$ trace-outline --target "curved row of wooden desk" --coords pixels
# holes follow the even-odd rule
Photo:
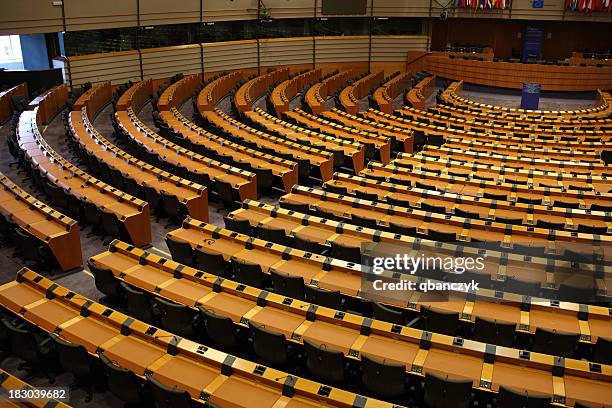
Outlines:
[[[255,111],[247,111],[244,116],[254,124],[264,129],[267,133],[276,135],[289,141],[308,145],[334,154],[334,165],[340,161],[335,155],[342,155],[342,164],[352,169],[356,174],[364,168],[364,157],[365,153],[363,145],[347,140],[323,134],[302,128],[277,118],[257,107]]]
[[[9,120],[14,110],[12,98],[15,97],[15,98],[19,97],[27,99],[29,95],[28,92],[27,83],[23,83],[0,92],[0,124],[3,124]]]
[[[295,109],[282,114],[287,121],[293,122],[308,129],[366,145],[366,159],[371,159],[375,152],[383,163],[388,163],[390,159],[392,143],[394,141],[389,137],[380,135],[376,133],[371,133],[350,128],[322,119],[317,116],[308,114],[300,109]]]
[[[198,73],[189,75],[171,84],[163,91],[158,100],[157,105],[159,112],[167,111],[174,107],[179,108],[185,101],[185,100],[192,96],[202,80],[202,75]]]
[[[538,120],[547,121],[547,120],[568,122],[573,119],[582,119],[584,118],[588,120],[601,118],[605,119],[609,116],[612,110],[612,106],[610,103],[612,99],[609,92],[598,90],[598,99],[597,106],[592,108],[569,111],[529,110],[517,108],[511,108],[481,103],[462,97],[458,94],[462,91],[463,81],[459,81],[451,83],[442,95],[443,100],[452,105],[474,113],[486,113],[490,115],[512,117],[519,120]]]
[[[227,216],[235,220],[246,220],[255,228],[259,227],[280,229],[285,231],[287,237],[298,237],[311,240],[329,248],[331,241],[348,246],[365,248],[366,254],[368,246],[375,242],[389,245],[385,250],[398,250],[398,254],[408,253],[412,256],[423,255],[443,255],[458,254],[459,247],[447,243],[447,248],[438,247],[432,242],[421,241],[417,250],[414,238],[336,222],[325,221],[321,218],[253,201],[245,201],[241,209],[234,211]],[[434,301],[426,295],[419,296],[414,293],[407,293],[408,309],[415,310],[425,306],[432,306],[441,310],[460,313],[464,321],[473,324],[476,316],[512,322],[520,326],[520,314],[516,303],[503,304],[496,303],[495,291],[482,285],[472,303],[467,304],[469,298],[474,296],[460,292],[451,292],[449,301]],[[550,261],[543,258],[532,258],[529,264],[515,255],[511,255],[504,269],[501,254],[493,251],[487,251],[485,270],[480,271],[482,282],[498,282],[502,279],[520,278],[532,273],[531,279],[537,276],[544,280],[549,279],[545,285],[550,289],[558,284],[558,280],[579,273],[568,268],[569,262],[555,261],[555,269],[554,278],[550,279],[542,266]],[[541,309],[528,309],[523,322],[530,322],[520,330],[524,333],[534,333],[537,327],[549,329],[562,329],[571,333],[594,334],[590,329],[582,333],[575,315],[571,317],[576,306],[572,304],[564,304],[562,314],[551,314],[558,310],[550,306],[550,301],[534,299],[535,304],[541,305]],[[592,317],[597,320],[593,325],[594,331],[605,337],[607,333],[604,327],[611,322],[605,307],[593,306],[597,312]],[[594,273],[592,269],[588,268],[582,272],[581,280]],[[394,299],[386,301],[402,307],[407,307]],[[412,275],[401,279],[411,279],[416,282],[420,277]],[[495,310],[508,312],[504,319]],[[520,295],[506,292],[509,297],[521,298]],[[533,319],[528,319],[529,311],[533,311]],[[541,319],[539,313],[548,314]],[[584,336],[586,343],[590,341]]]
[[[264,151],[284,157],[290,160],[298,162],[299,167],[307,167],[306,170],[298,169],[300,177],[304,174],[311,175],[310,167],[315,168],[322,180],[328,180],[332,177],[334,160],[333,154],[319,149],[296,143],[280,137],[276,137],[250,127],[236,120],[218,109],[212,111],[204,112],[203,117],[207,122],[219,131],[223,132],[226,137],[234,138],[237,143],[251,144]]]
[[[391,182],[397,184],[410,184],[427,190],[448,192],[475,197],[482,197],[487,193],[501,197],[508,201],[541,204],[549,206],[568,208],[595,209],[610,209],[610,199],[594,193],[570,189],[570,185],[575,182],[573,179],[564,181],[540,180],[536,177],[528,177],[520,180],[514,175],[508,177],[504,174],[499,174],[490,180],[477,174],[470,169],[449,169],[430,171],[422,166],[412,167],[399,166],[394,164],[384,165],[372,161],[361,173],[362,177]]]
[[[0,287],[0,302],[11,314],[32,324],[41,330],[71,343],[82,345],[94,359],[100,358],[100,353],[121,367],[131,371],[141,378],[151,377],[169,387],[188,391],[195,404],[202,405],[205,401],[224,407],[251,407],[255,400],[260,407],[289,407],[302,408],[318,406],[322,403],[335,407],[388,407],[392,404],[361,396],[333,387],[326,386],[322,392],[322,384],[239,358],[183,338],[140,321],[81,296],[25,268],[19,272],[17,279]],[[606,372],[608,366],[601,366]]]
[[[281,117],[283,112],[289,110],[289,103],[295,96],[305,88],[312,85],[320,80],[322,73],[321,68],[318,68],[304,72],[282,82],[272,90],[271,97],[271,101],[277,116]]]
[[[202,91],[198,94],[197,101],[198,108],[200,112],[209,111],[213,110],[216,106],[232,89],[236,88],[244,77],[244,72],[241,70],[237,70],[221,76],[211,81],[203,87]]]
[[[2,186],[0,190],[0,212],[2,216],[36,238],[48,247],[64,272],[82,266],[82,256],[79,227],[76,221],[50,207],[29,194],[0,173],[0,182]]]
[[[28,105],[28,110],[39,109],[37,114],[39,122],[43,125],[48,125],[51,121],[64,107],[68,98],[68,89],[64,84],[53,87],[32,100]]]
[[[508,220],[519,220],[521,225],[541,225],[545,223],[559,225],[550,229],[574,230],[580,225],[599,228],[605,232],[606,228],[611,227],[612,216],[609,212],[549,207],[547,206],[512,202],[505,200],[477,197],[472,197],[458,194],[435,191],[399,184],[395,184],[342,173],[335,173],[333,180],[326,184],[339,188],[346,188],[349,194],[354,195],[358,192],[363,192],[376,195],[380,201],[401,200],[410,203],[409,208],[420,208],[424,204],[435,207],[440,207],[445,213],[452,214],[461,212],[475,214],[474,218],[493,220],[497,218]]]
[[[148,204],[141,200],[100,181],[79,169],[63,158],[50,146],[46,143],[39,130],[38,107],[31,111],[24,111],[20,116],[17,134],[20,148],[24,155],[31,164],[33,169],[40,172],[47,180],[82,202],[94,204],[99,210],[113,213],[125,229],[126,234],[136,246],[141,246],[151,243],[151,234]]]
[[[208,178],[210,181],[228,183],[240,199],[251,198],[257,198],[257,179],[254,173],[227,165],[193,152],[167,140],[154,132],[141,122],[131,108],[126,111],[116,111],[115,116],[120,128],[124,134],[137,143],[141,148],[158,155],[159,159],[174,166],[183,167],[193,177],[199,179]]]
[[[238,144],[211,133],[197,126],[182,115],[174,106],[170,111],[161,112],[160,117],[170,128],[179,133],[185,138],[189,148],[196,150],[209,150],[220,156],[225,156],[231,159],[231,164],[238,168],[246,167],[256,174],[261,170],[270,170],[277,181],[278,186],[287,192],[298,180],[298,167],[297,163]],[[259,183],[263,175],[256,177]]]
[[[355,69],[347,69],[325,78],[321,81],[315,84],[308,89],[304,97],[304,100],[308,105],[311,111],[316,115],[326,110],[326,102],[328,97],[332,95],[352,78],[356,77],[360,73]]]
[[[407,167],[412,169],[439,173],[450,170],[460,172],[467,169],[471,172],[470,176],[475,176],[483,181],[493,181],[503,176],[507,180],[519,184],[546,186],[553,188],[563,187],[568,190],[582,191],[586,194],[606,194],[611,190],[606,169],[602,169],[602,173],[591,176],[587,166],[583,166],[582,170],[570,168],[565,172],[555,172],[553,165],[541,160],[532,164],[527,163],[517,164],[506,164],[502,161],[482,159],[468,161],[463,156],[455,158],[439,156],[445,154],[445,150],[430,148],[425,152],[412,156],[398,154],[398,158],[393,161],[392,165]],[[540,165],[545,168],[542,170],[536,170]]]
[[[398,71],[396,75],[374,91],[373,96],[374,100],[377,104],[380,110],[386,113],[392,113],[393,109],[393,103],[396,97],[404,93],[406,89],[411,85],[412,73],[408,72],[400,73]]]
[[[271,86],[287,79],[289,75],[289,67],[277,69],[269,73],[253,78],[238,89],[235,96],[235,104],[238,111],[241,114],[247,111],[251,111],[253,107],[253,103],[263,96],[268,91]]]
[[[431,95],[434,89],[436,81],[436,75],[429,75],[420,81],[412,88],[408,92],[406,97],[407,101],[411,104],[413,108],[421,110],[425,110],[425,102]]]
[[[485,349],[491,349],[483,344],[468,340],[457,342],[450,336],[431,333],[427,348],[422,345],[423,331],[403,326],[399,326],[311,304],[250,287],[163,259],[149,252],[143,251],[115,241],[108,252],[93,257],[92,261],[98,266],[110,269],[117,278],[148,292],[190,307],[202,306],[218,315],[230,317],[236,325],[245,326],[250,322],[265,324],[268,329],[281,333],[291,342],[301,344],[305,339],[341,352],[348,358],[359,361],[363,354],[387,361],[392,361],[405,365],[408,373],[421,376],[428,372],[449,374],[454,378],[467,378],[472,380],[475,387],[496,391],[501,384],[523,390],[538,391],[550,395],[554,394],[552,375],[553,360],[550,356],[529,352],[529,362],[519,358],[519,350],[495,346],[494,358],[485,358]],[[565,371],[556,381],[563,380],[566,389],[571,389],[574,381],[581,385],[590,384],[592,391],[603,391],[609,366],[601,365],[598,377],[585,370],[588,366],[577,360],[565,359]],[[527,384],[519,378],[526,370],[545,384]],[[579,400],[589,394],[582,391],[579,395],[563,394],[570,407],[573,400]],[[552,313],[535,305],[528,314],[536,316],[540,313],[547,315]],[[602,319],[601,326],[606,333],[610,322]],[[448,372],[448,365],[459,366],[459,371]],[[598,402],[600,398],[592,396],[584,402]],[[510,307],[520,314],[520,309],[515,305]],[[487,370],[483,370],[486,364],[493,365]],[[490,384],[483,387],[483,379]],[[550,383],[543,382],[546,375]],[[570,319],[578,320],[575,314]],[[483,378],[485,371],[490,375]],[[556,319],[554,312],[550,317]]]
[[[346,111],[354,115],[359,109],[360,100],[370,94],[371,89],[380,85],[384,78],[384,71],[379,71],[367,75],[342,89],[338,97],[340,103]]]
[[[587,233],[548,230],[543,228],[509,224],[504,222],[486,221],[455,216],[451,214],[443,215],[422,210],[412,209],[350,197],[313,188],[298,185],[293,188],[292,193],[281,197],[281,202],[307,205],[311,208],[324,211],[349,222],[353,215],[373,220],[381,228],[387,228],[392,223],[413,231],[413,235],[424,238],[428,236],[435,240],[436,233],[448,233],[450,242],[466,242],[495,243],[507,247],[514,245],[530,245],[542,246],[550,251],[569,245],[561,242],[590,244],[604,256],[612,254],[612,236]]]
[[[118,111],[125,111],[129,108],[132,108],[135,112],[139,112],[142,108],[150,99],[153,92],[153,82],[150,78],[146,80],[141,81],[131,85],[117,100],[115,109]]]
[[[54,399],[44,397],[33,399],[28,401],[24,401],[11,395],[11,391],[22,393],[35,395],[39,390],[26,382],[12,375],[8,372],[0,369],[0,406],[7,408],[32,407],[33,408],[70,408],[70,405],[67,404]]]
[[[206,187],[171,174],[134,157],[112,144],[96,130],[92,123],[96,116],[95,111],[90,113],[94,103],[104,106],[110,102],[110,94],[111,86],[108,82],[97,86],[88,91],[87,101],[81,110],[71,112],[69,116],[69,125],[72,134],[83,150],[95,156],[98,160],[107,164],[110,168],[120,172],[124,179],[133,179],[138,185],[154,188],[158,193],[171,195],[176,197],[179,203],[185,207],[185,212],[194,218],[208,221],[208,195]]]

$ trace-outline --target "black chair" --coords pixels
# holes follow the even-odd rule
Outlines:
[[[392,323],[402,325],[406,324],[404,314],[400,311],[396,311],[377,302],[372,302],[372,313],[374,319],[381,320]]]
[[[430,228],[428,231],[428,239],[435,241],[444,242],[457,242],[456,233],[452,232],[446,233],[448,232],[443,232],[435,230]]]
[[[507,195],[505,194],[497,194],[485,192],[483,195],[484,198],[493,200],[502,201],[506,201],[507,199]]]
[[[370,193],[357,189],[353,191],[355,192],[354,193],[358,198],[370,201],[374,201],[375,202],[379,200],[379,198],[378,194],[374,193]]]
[[[123,282],[121,282],[121,288],[126,297],[128,314],[137,319],[149,323],[153,323],[156,316],[153,305],[149,298],[141,291],[130,286]]]
[[[473,339],[485,343],[508,347],[512,347],[514,342],[514,337],[516,325],[515,323],[502,322],[497,320],[492,320],[480,317],[477,316],[475,321]]]
[[[564,229],[565,225],[564,223],[560,223],[552,222],[541,220],[537,220],[536,225],[536,227],[540,228],[551,229],[559,230]]]
[[[426,203],[421,203],[421,210],[428,212],[430,212],[442,214],[446,213],[446,208],[443,206],[439,206],[433,205]]]
[[[94,230],[101,230],[101,219],[100,214],[97,207],[93,202],[85,201],[83,207],[83,215],[87,223],[87,224],[91,225]]]
[[[575,286],[565,283],[561,283],[557,292],[557,296],[558,300],[571,302],[576,303],[581,303],[585,304],[594,303],[596,300],[596,288],[594,280],[591,287],[587,286],[583,287],[579,287]]]
[[[341,351],[331,350],[323,343],[319,346],[308,340],[303,339],[306,359],[306,365],[309,372],[317,378],[328,383],[336,384],[344,381],[346,376],[345,372],[346,364],[344,355]]]
[[[271,275],[272,284],[274,292],[284,296],[300,300],[304,300],[304,281],[302,276],[294,276],[276,272],[277,271],[270,271]]]
[[[254,323],[249,321],[248,325],[252,333],[253,343],[253,350],[265,363],[277,367],[287,366],[290,361],[289,352],[289,345],[284,335],[280,333],[273,332],[260,325]]]
[[[387,203],[394,206],[402,207],[406,208],[410,208],[411,206],[410,202],[408,200],[398,199],[387,195],[386,199]]]
[[[502,283],[496,283],[497,286],[504,291],[507,292],[518,294],[526,296],[538,296],[540,292],[541,286],[541,282],[530,282],[524,281],[514,278],[509,277]]]
[[[512,225],[521,225],[523,220],[520,218],[515,218],[497,217],[496,215],[495,220],[495,221],[500,223]]]
[[[608,206],[594,203],[590,206],[591,211],[611,212],[612,212],[612,206]]]
[[[361,264],[361,249],[358,247],[345,246],[345,245],[332,241],[331,246],[330,257],[339,259],[357,264]]]
[[[351,214],[351,221],[353,224],[367,228],[376,229],[378,229],[377,220],[372,218],[364,217],[353,214]]]
[[[259,288],[263,287],[265,276],[260,265],[232,257],[231,262],[234,278],[237,281],[246,285]]]
[[[452,380],[448,378],[448,375],[441,377],[428,371],[425,376],[424,395],[424,401],[427,407],[432,408],[468,408],[471,404],[470,400],[472,392],[472,380]]]
[[[219,276],[224,276],[226,269],[226,265],[225,261],[223,257],[220,253],[212,252],[203,247],[201,248],[195,248],[195,263],[196,267],[202,270]]]
[[[521,392],[502,385],[501,384],[497,398],[497,408],[542,408],[549,407],[551,401],[550,397],[542,395],[531,395],[526,391]]]
[[[67,342],[55,335],[50,335],[54,344],[54,348],[57,353],[59,362],[62,369],[72,374],[75,378],[77,383],[81,383],[89,388],[85,402],[91,401],[93,389],[94,376],[97,370],[94,366],[94,361],[89,355],[84,346]]]
[[[273,183],[273,174],[272,169],[259,168],[255,167],[251,170],[257,175],[257,189],[260,194],[267,191],[272,187]]]
[[[281,208],[287,209],[287,210],[296,212],[297,213],[306,214],[309,212],[309,208],[308,204],[297,203],[293,203],[280,201],[279,203]]]
[[[599,336],[597,341],[594,347],[593,354],[593,361],[603,364],[612,364],[612,340]]]
[[[157,309],[159,310],[162,327],[174,334],[184,337],[191,337],[194,332],[194,317],[191,310],[188,306],[175,303],[158,297],[156,300]]]
[[[396,234],[404,235],[409,236],[416,236],[417,234],[417,228],[415,227],[409,227],[399,224],[391,222],[390,224],[389,222],[388,230],[393,233]]]
[[[113,238],[121,238],[121,223],[115,214],[111,212],[104,210],[100,210],[100,218],[102,225],[103,231],[104,229],[105,234]]]
[[[150,210],[158,216],[158,217],[163,214],[162,198],[159,192],[152,186],[143,183],[142,189],[144,193],[145,201],[149,202]]]
[[[185,207],[181,204],[176,195],[170,194],[162,190],[160,196],[161,196],[162,208],[165,215],[171,220],[175,222],[181,222],[185,216],[187,212]]]
[[[276,228],[264,226],[256,226],[257,235],[260,239],[282,245],[287,245],[288,238],[287,237],[284,229],[280,228]]]
[[[337,310],[342,310],[344,306],[342,298],[340,291],[333,291],[317,288],[312,286],[306,285],[304,289],[305,293],[305,300],[310,303]]]
[[[444,334],[454,336],[457,330],[459,322],[459,313],[455,312],[449,312],[438,310],[433,310],[430,306],[422,306],[423,329],[431,332]]]
[[[293,247],[302,251],[320,254],[325,251],[325,247],[317,242],[304,238],[297,236],[293,236]]]
[[[138,406],[144,404],[146,398],[144,391],[144,387],[133,372],[123,367],[106,357],[102,351],[99,355],[103,368],[109,390],[118,398],[129,406]]]
[[[166,235],[165,240],[168,247],[172,256],[172,259],[182,264],[190,266],[194,266],[194,253],[192,248],[189,242],[182,240],[174,238],[170,235]]]
[[[166,386],[161,383],[151,375],[147,375],[146,377],[149,388],[152,394],[155,408],[190,408],[193,406],[190,394],[185,390],[180,389],[176,387],[170,387]]]
[[[542,204],[542,200],[541,198],[537,198],[531,199],[518,196],[517,201],[519,203],[536,205],[540,205]]]
[[[50,203],[51,205],[63,208],[67,208],[67,200],[66,195],[63,189],[53,184],[48,181],[45,181],[44,188],[45,188],[45,192],[49,197]]]
[[[400,398],[406,393],[406,366],[402,364],[382,362],[374,359],[364,354],[361,355],[362,382],[363,386],[371,393],[378,397],[387,398]]]
[[[579,207],[579,203],[575,202],[566,202],[559,200],[555,200],[553,206],[556,207],[567,208],[574,209],[578,209]]]
[[[93,275],[95,280],[95,284],[96,288],[110,299],[116,299],[120,298],[121,294],[121,288],[120,283],[110,269],[102,268],[97,267],[90,258],[87,262],[88,267],[90,271]]]
[[[13,235],[17,249],[17,253],[22,256],[25,260],[29,260],[41,265],[46,265],[53,257],[48,246],[44,244],[37,238],[20,228],[15,228]]]
[[[18,369],[26,369],[32,373],[40,369],[45,370],[49,361],[51,349],[50,339],[47,337],[44,338],[37,336],[31,331],[25,328],[17,328],[6,319],[1,319],[4,326],[12,354],[25,362],[18,366]],[[51,379],[47,371],[46,372],[48,377]]]
[[[110,179],[110,184],[117,188],[121,190],[123,190],[129,194],[132,194],[126,190],[128,189],[124,189],[125,185],[124,178],[122,173],[118,170],[112,167],[109,167]]]
[[[254,236],[249,220],[238,220],[225,216],[223,218],[225,226],[228,229],[238,233],[250,236]]]
[[[599,235],[605,235],[607,232],[607,228],[606,226],[602,226],[598,227],[589,225],[581,224],[579,224],[577,230],[578,232],[583,233]]]
[[[458,208],[457,207],[454,211],[454,215],[458,217],[473,219],[477,219],[480,218],[480,214],[475,212],[465,211]]]
[[[238,332],[231,318],[218,315],[202,306],[198,306],[199,312],[208,336],[215,344],[228,349],[232,349],[238,346]]]
[[[225,208],[232,208],[235,206],[234,201],[234,191],[230,183],[219,180],[216,180],[215,183],[219,199],[222,203]]]
[[[535,352],[570,358],[573,357],[579,338],[579,334],[559,332],[555,330],[551,331],[538,327],[535,332],[533,339],[533,343],[532,350]]]

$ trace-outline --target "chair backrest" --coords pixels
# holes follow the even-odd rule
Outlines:
[[[41,361],[40,354],[38,350],[38,345],[34,336],[29,330],[18,328],[14,326],[7,320],[3,319],[2,322],[6,330],[12,353],[29,364],[39,364]]]
[[[258,237],[263,240],[283,245],[287,243],[287,238],[284,229],[279,228],[275,228],[263,226],[256,227]]]
[[[92,202],[86,201],[83,207],[83,214],[85,219],[87,223],[95,227],[99,225],[101,221],[100,214],[96,205]]]
[[[386,199],[387,203],[394,206],[409,208],[411,207],[410,201],[396,198],[387,195]]]
[[[115,238],[121,238],[121,224],[114,213],[102,210],[100,212],[100,217],[102,224],[103,230],[104,228],[105,233]]]
[[[579,338],[579,334],[559,332],[555,330],[551,331],[538,327],[535,332],[534,337],[532,350],[536,352],[569,358],[573,357],[577,343]]]
[[[117,298],[120,293],[120,289],[119,282],[116,278],[111,270],[106,268],[98,268],[90,258],[87,262],[88,267],[90,271],[93,275],[95,280],[95,285],[97,289],[105,295],[113,298]]]
[[[271,271],[271,276],[274,292],[288,297],[300,300],[304,300],[304,282],[303,277],[299,276],[288,275],[283,273],[279,273],[275,271]]]
[[[371,193],[357,189],[353,191],[357,197],[361,199],[364,199],[370,201],[377,201],[379,200],[379,196],[375,193]]]
[[[457,240],[456,237],[456,233],[452,232],[446,232],[438,231],[434,229],[429,229],[428,232],[428,239],[441,242],[454,242]]]
[[[216,179],[215,183],[218,195],[224,206],[228,207],[232,207],[234,202],[234,192],[232,187],[230,183]]]
[[[220,253],[212,252],[204,248],[195,248],[195,263],[196,267],[210,273],[220,276],[224,274],[225,270],[225,262],[223,257]]]
[[[592,280],[592,286],[580,287],[575,286],[565,283],[561,283],[557,292],[558,299],[562,301],[567,301],[577,303],[591,303],[595,302],[596,298],[596,288],[594,280]]]
[[[156,408],[188,408],[192,407],[192,400],[190,395],[187,391],[175,387],[173,388],[166,386],[161,383],[151,375],[146,377],[150,389],[153,397],[154,404]]]
[[[328,349],[325,344],[317,345],[307,339],[303,339],[306,358],[306,364],[309,372],[318,378],[326,382],[337,383],[344,381],[345,377],[345,359],[344,354],[340,351]]]
[[[359,247],[351,247],[332,241],[331,244],[331,250],[330,255],[331,257],[358,264],[362,263],[361,262],[361,253]]]
[[[165,240],[173,259],[177,262],[190,266],[194,266],[194,253],[192,248],[189,242],[179,239],[177,239],[169,235],[166,235]]]
[[[426,373],[425,380],[424,401],[428,408],[468,408],[470,405],[470,400],[472,389],[472,380],[452,380],[448,378],[448,375],[441,377],[432,373]]]
[[[405,324],[405,319],[403,313],[384,306],[377,302],[372,302],[372,307],[373,317],[378,320],[382,320],[388,322],[403,325]]]
[[[479,213],[462,210],[458,208],[457,207],[454,211],[454,215],[458,217],[468,218],[473,219],[477,219],[480,217]]]
[[[253,236],[251,226],[248,220],[238,220],[226,216],[223,217],[224,223],[226,228],[235,232],[246,235]]]
[[[331,183],[327,183],[323,184],[323,189],[326,191],[337,194],[344,195],[348,195],[348,191],[346,187],[344,186],[338,186]]]
[[[550,406],[550,397],[542,395],[531,395],[526,391],[521,392],[501,385],[499,389],[498,398],[498,408],[542,408]]]
[[[604,364],[612,364],[612,340],[599,336],[594,348],[593,361]]]
[[[136,319],[148,322],[152,322],[153,318],[151,302],[144,292],[130,286],[123,282],[121,282],[121,288],[126,297],[127,303],[128,314]]]
[[[503,284],[503,290],[507,292],[518,294],[526,296],[536,296],[539,294],[541,285],[539,282],[528,282],[513,278],[507,278]]]
[[[356,225],[368,228],[377,229],[378,229],[378,225],[376,219],[371,218],[363,217],[353,214],[351,214],[351,222]]]
[[[361,355],[362,375],[362,383],[367,390],[377,396],[388,398],[397,398],[402,396],[406,390],[406,380],[405,382],[406,369],[403,364],[390,363],[376,360],[364,354]]]
[[[231,261],[234,277],[234,279],[243,284],[260,288],[263,284],[264,276],[260,265],[258,264],[249,262],[232,257]]]
[[[83,379],[88,379],[92,377],[93,373],[93,366],[92,361],[87,351],[84,346],[67,342],[55,335],[49,335],[53,341],[55,349],[58,354],[60,365],[64,370],[73,374],[76,378]]]
[[[122,190],[124,189],[124,185],[125,183],[123,175],[120,171],[112,167],[109,167],[110,177],[110,184],[119,189]],[[132,194],[130,193],[128,192],[128,194]]]
[[[233,321],[228,316],[220,316],[207,309],[202,306],[198,306],[200,313],[205,325],[208,336],[212,341],[221,346],[228,348],[232,348],[237,345],[236,330]]]
[[[389,231],[395,234],[398,234],[408,236],[416,236],[417,232],[417,231],[416,227],[409,227],[399,224],[391,222],[390,221],[388,228]]]
[[[254,352],[268,364],[279,367],[287,365],[289,360],[286,337],[282,334],[271,331],[259,325],[249,321],[249,327],[253,336],[253,346]]]
[[[516,324],[514,323],[505,322],[483,318],[477,316],[475,321],[474,330],[474,340],[490,344],[508,347],[512,347],[513,346]]]
[[[285,209],[299,213],[306,214],[309,212],[309,208],[308,204],[296,203],[285,202],[281,201],[280,203],[280,207]]]
[[[322,245],[315,241],[310,240],[296,235],[293,239],[293,246],[297,249],[307,252],[316,253],[321,253],[323,249]]]
[[[141,391],[141,386],[135,374],[131,371],[120,366],[106,357],[103,352],[98,353],[102,364],[109,389],[114,395],[127,404],[134,405],[142,404]]]
[[[581,224],[579,224],[577,229],[579,233],[580,232],[590,234],[597,234],[602,235],[606,234],[607,230],[607,226],[596,226]]]
[[[435,310],[428,306],[423,306],[422,309],[424,329],[431,332],[444,334],[454,336],[457,330],[459,319],[459,314],[456,312],[450,312]]]
[[[191,310],[188,306],[174,303],[158,297],[156,301],[157,306],[161,315],[161,323],[162,327],[171,332],[180,336],[187,337],[191,336],[194,332],[193,321],[193,316]]]
[[[421,210],[428,212],[438,213],[441,214],[445,214],[447,209],[443,206],[434,205],[426,203],[421,203]]]
[[[306,285],[304,289],[305,289],[305,299],[307,302],[337,310],[341,310],[343,307],[342,300],[342,296],[340,291],[333,291],[322,289],[317,288],[312,286]]]
[[[182,220],[183,216],[183,207],[179,201],[176,195],[170,194],[162,190],[161,196],[162,200],[162,204],[163,210],[167,217],[174,220]]]

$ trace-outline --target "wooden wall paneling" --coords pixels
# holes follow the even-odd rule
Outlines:
[[[200,22],[200,14],[201,0],[184,0],[169,2],[166,0],[140,0],[140,26],[160,25],[186,23]]]
[[[143,74],[144,78],[152,78],[156,79],[169,77],[181,72],[186,75],[196,73],[201,73],[200,44],[182,46],[157,48],[142,51]]]
[[[109,81],[113,84],[119,84],[129,80],[136,81],[140,81],[140,69],[139,56],[137,51],[127,51],[122,52],[103,54],[94,54],[86,56],[70,57],[70,72],[73,86],[79,86],[84,83],[89,82],[93,84]]]
[[[368,36],[360,36],[342,37],[330,36],[328,37],[316,37],[316,64],[334,62],[347,62],[368,61]]]
[[[203,20],[207,22],[241,20],[256,19],[257,17],[258,0],[204,0]]]
[[[311,36],[302,38],[276,39],[270,39],[260,40],[260,58],[261,66],[274,66],[300,64],[312,64],[312,53],[313,45]]]
[[[66,25],[67,31],[89,30],[137,26],[137,5],[136,1],[94,1],[72,0],[63,0],[66,18]]]
[[[0,15],[0,34],[23,34],[53,32],[63,31],[62,11],[60,6],[54,6],[50,0],[6,0],[2,5]]]
[[[257,67],[257,42],[254,40],[247,40],[245,41],[207,43],[203,44],[204,50],[204,68],[205,72],[209,72],[247,68]]]
[[[374,62],[390,61],[405,61],[409,51],[427,51],[427,36],[372,36],[372,56],[371,60]]]
[[[375,16],[402,17],[425,17],[429,16],[430,0],[414,0],[397,2],[397,0],[375,0],[373,10]]]

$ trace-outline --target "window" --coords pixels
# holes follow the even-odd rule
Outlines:
[[[21,50],[19,35],[8,35],[6,36],[0,36],[0,68],[4,68],[8,70],[16,70],[23,69],[23,60]]]

